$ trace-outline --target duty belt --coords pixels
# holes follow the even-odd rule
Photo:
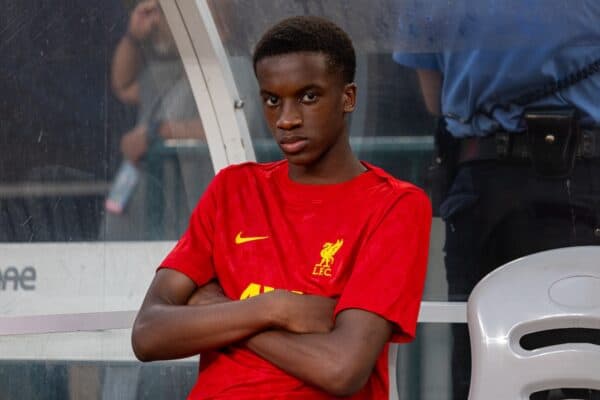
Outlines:
[[[498,132],[490,136],[481,138],[469,138],[461,140],[458,157],[458,163],[478,160],[507,159],[528,159],[538,176],[548,178],[561,178],[569,176],[573,169],[576,159],[592,159],[600,157],[600,129],[585,129],[579,126],[576,109],[567,108],[550,110],[546,109],[526,110],[523,117],[526,128],[526,133],[518,133]]]
[[[500,131],[484,137],[470,137],[459,139],[459,147],[458,162],[463,163],[473,161],[511,159],[520,159],[525,160],[531,158],[530,147],[526,133],[515,133]],[[600,158],[600,128],[594,128],[581,130],[576,150],[576,157],[582,159],[591,159]],[[550,142],[554,139],[550,136],[546,141]]]

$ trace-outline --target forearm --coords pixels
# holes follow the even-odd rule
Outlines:
[[[188,138],[199,139],[204,139],[205,137],[203,126],[200,119],[194,119],[175,121],[163,121],[159,128],[160,136],[164,139],[184,139]]]
[[[192,305],[154,304],[148,306],[138,317],[134,325],[133,340],[134,351],[140,360],[144,361],[181,358],[197,354],[204,351],[220,348],[244,339],[251,335],[269,328],[273,326],[269,308],[260,297],[241,301],[231,301],[218,304]]]
[[[212,281],[199,288],[189,277],[177,271],[166,268],[159,270],[149,288],[133,327],[132,342],[135,354],[141,361],[180,358],[223,347],[240,341],[259,332],[270,329],[285,329],[295,332],[328,332],[332,326],[331,315],[335,301],[317,296],[303,295],[277,290],[247,299],[234,301],[226,297],[217,281]]]
[[[178,305],[158,304],[148,307],[143,315],[137,318],[134,328],[133,339],[134,351],[142,361],[180,358],[223,347],[244,339],[271,326],[268,314],[262,311],[259,301],[251,299],[247,301],[234,301],[220,304],[200,305]]]
[[[111,82],[114,93],[123,102],[129,104],[136,104],[139,100],[139,88],[137,80],[138,75],[142,62],[141,52],[138,44],[135,39],[129,35],[125,35],[120,41],[115,51],[112,62],[111,73]]]
[[[335,334],[297,334],[281,331],[267,331],[254,336],[247,341],[247,347],[261,357],[269,361],[289,374],[304,382],[336,395],[346,395],[342,388],[345,384],[342,380],[342,367],[345,362],[343,353],[338,346],[331,346],[335,339]],[[339,384],[339,389],[334,385]]]
[[[359,310],[351,310],[343,317],[338,319],[335,329],[328,333],[310,334],[301,335],[280,331],[269,331],[260,333],[252,337],[246,342],[248,347],[258,355],[274,364],[288,373],[305,382],[337,396],[345,396],[357,392],[367,382],[376,361],[391,333],[391,324],[378,316]],[[359,326],[355,324],[356,317],[363,319]]]

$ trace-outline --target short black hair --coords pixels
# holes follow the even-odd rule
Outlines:
[[[253,64],[255,72],[257,63],[264,58],[280,55],[299,52],[316,52],[324,54],[327,58],[330,68],[341,71],[345,83],[353,83],[356,66],[356,58],[354,49],[351,39],[342,29],[332,22],[324,18],[313,16],[297,16],[283,20],[268,30],[259,41],[254,50],[253,57]]]

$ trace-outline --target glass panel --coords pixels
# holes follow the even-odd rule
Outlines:
[[[0,242],[59,242],[113,240],[174,240],[185,228],[190,211],[214,174],[197,110],[183,66],[163,14],[156,4],[138,10],[137,17],[130,20],[130,14],[139,1],[61,0],[43,3],[27,0],[12,3],[3,10],[0,37],[3,55],[0,65],[1,115],[0,134],[3,152],[0,158]]]
[[[155,1],[62,0],[43,2],[24,0],[6,5],[1,16],[0,43],[3,53],[0,63],[0,140],[2,151],[0,165],[0,315],[52,314],[137,309],[156,267],[185,228],[191,211],[214,174],[202,125],[183,65],[164,15]],[[149,240],[154,243],[130,243]]]
[[[453,399],[452,374],[456,373],[451,362],[452,327],[465,326],[464,324],[454,324],[426,323],[417,325],[417,335],[415,341],[409,344],[398,345],[397,374],[397,383],[399,399],[424,400],[446,400]],[[468,370],[466,378],[469,379]]]
[[[141,363],[134,359],[130,343],[131,329],[101,331],[9,336],[0,337],[0,384],[3,400],[79,400],[185,399],[198,375],[198,357],[168,362]]]
[[[445,245],[432,245],[432,250],[446,249],[447,274],[442,267],[443,254],[431,252],[428,285],[440,289],[427,291],[426,300],[465,301],[473,286],[487,273],[506,262],[537,251],[564,246],[600,244],[600,185],[597,178],[600,158],[596,127],[600,118],[596,87],[600,84],[600,28],[597,22],[600,12],[594,0],[577,0],[571,7],[559,0],[526,2],[512,1],[499,6],[495,0],[451,2],[434,0],[323,1],[303,0],[288,2],[252,0],[213,0],[209,3],[235,73],[236,84],[249,106],[246,110],[258,159],[263,161],[281,158],[262,121],[250,53],[263,32],[280,19],[295,15],[308,14],[324,16],[339,24],[353,39],[357,54],[358,105],[350,120],[351,143],[361,159],[380,165],[396,176],[424,187],[432,197],[435,213],[447,222],[431,240],[446,240]],[[429,282],[445,274],[450,284],[448,288]],[[434,141],[438,127],[440,144],[432,168]]]
[[[197,362],[175,362],[148,364],[132,362],[88,361],[37,361],[1,360],[0,365],[0,387],[2,387],[2,400],[13,400],[138,400],[185,399],[197,377]]]

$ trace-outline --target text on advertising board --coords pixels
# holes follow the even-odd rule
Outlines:
[[[0,291],[9,290],[19,290],[19,289],[27,291],[35,290],[36,270],[33,266],[27,266],[21,269],[14,266],[9,266],[4,269],[0,269]]]

